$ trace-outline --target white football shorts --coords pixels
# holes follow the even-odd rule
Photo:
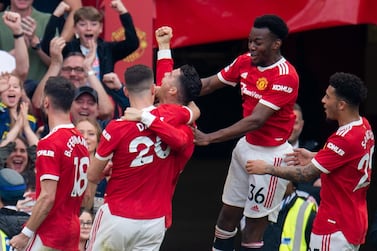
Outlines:
[[[270,175],[252,175],[248,174],[245,167],[247,160],[255,160],[260,159],[265,161],[270,164],[283,167],[285,164],[283,161],[285,154],[292,152],[292,146],[287,142],[275,147],[267,147],[252,145],[247,142],[245,137],[241,137],[233,151],[230,165],[224,188],[222,199],[223,203],[229,205],[244,208],[244,216],[251,218],[261,218],[268,215],[269,221],[276,222],[279,210],[279,205],[282,200],[286,190],[286,187],[289,181]]]
[[[319,235],[312,233],[311,232],[310,245],[310,250],[313,251],[325,251],[340,250],[355,251],[359,250],[360,246],[361,245],[354,245],[349,243],[342,232],[341,231],[337,231],[337,232],[330,234],[323,235]]]
[[[165,232],[165,217],[162,217],[154,219],[142,220],[125,218],[111,214],[107,203],[104,203],[99,209],[95,217],[90,235],[89,243],[87,249],[88,251],[93,250],[107,250],[140,251],[158,251],[163,240]]]

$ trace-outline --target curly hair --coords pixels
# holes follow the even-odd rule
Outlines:
[[[202,83],[200,78],[199,75],[194,67],[189,65],[183,65],[180,69],[181,73],[182,73],[179,78],[180,82],[180,100],[182,104],[186,105],[191,101],[195,100],[199,95],[202,87]]]
[[[335,90],[336,95],[340,98],[345,100],[349,104],[352,106],[357,107],[366,99],[367,95],[367,89],[363,82],[360,78],[355,75],[348,73],[341,72],[337,72],[330,76],[329,83]]]
[[[267,28],[275,35],[280,39],[283,40],[288,36],[289,30],[287,25],[283,19],[282,20],[279,16],[268,14],[270,15],[264,15],[256,18],[253,26],[256,28]]]

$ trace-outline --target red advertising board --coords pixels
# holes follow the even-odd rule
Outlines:
[[[154,34],[153,29],[153,22],[155,10],[153,0],[140,0],[136,1],[128,0],[121,0],[131,15],[140,41],[140,45],[138,49],[130,55],[117,63],[115,66],[115,71],[122,80],[123,82],[123,73],[128,66],[136,64],[144,64],[152,67],[153,53],[153,38]],[[124,30],[120,22],[118,13],[111,8],[111,0],[104,0],[100,5],[105,14],[104,21],[104,39],[107,41],[117,41],[125,39]]]

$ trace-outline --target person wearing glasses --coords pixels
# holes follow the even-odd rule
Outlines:
[[[80,238],[79,249],[80,251],[84,251],[86,247],[86,244],[89,239],[90,232],[93,224],[93,215],[90,211],[83,208],[81,211],[79,218],[80,222]]]
[[[61,76],[66,78],[72,82],[76,88],[83,86],[90,86],[98,93],[98,119],[105,120],[112,118],[114,110],[114,106],[112,104],[112,100],[105,90],[93,71],[91,70],[91,66],[95,58],[95,53],[96,49],[94,43],[91,48],[90,53],[85,56],[79,52],[70,52],[63,60],[62,51],[65,46],[65,42],[63,38],[57,37],[51,40],[50,47],[51,63],[48,70],[35,91],[32,98],[33,106],[38,110],[41,106],[43,89],[47,80],[51,76]]]

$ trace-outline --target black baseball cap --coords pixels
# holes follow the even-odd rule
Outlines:
[[[75,100],[83,94],[86,94],[84,93],[91,95],[94,99],[97,104],[98,102],[98,94],[96,90],[89,86],[81,86],[78,88],[76,88],[75,93],[74,100]]]

